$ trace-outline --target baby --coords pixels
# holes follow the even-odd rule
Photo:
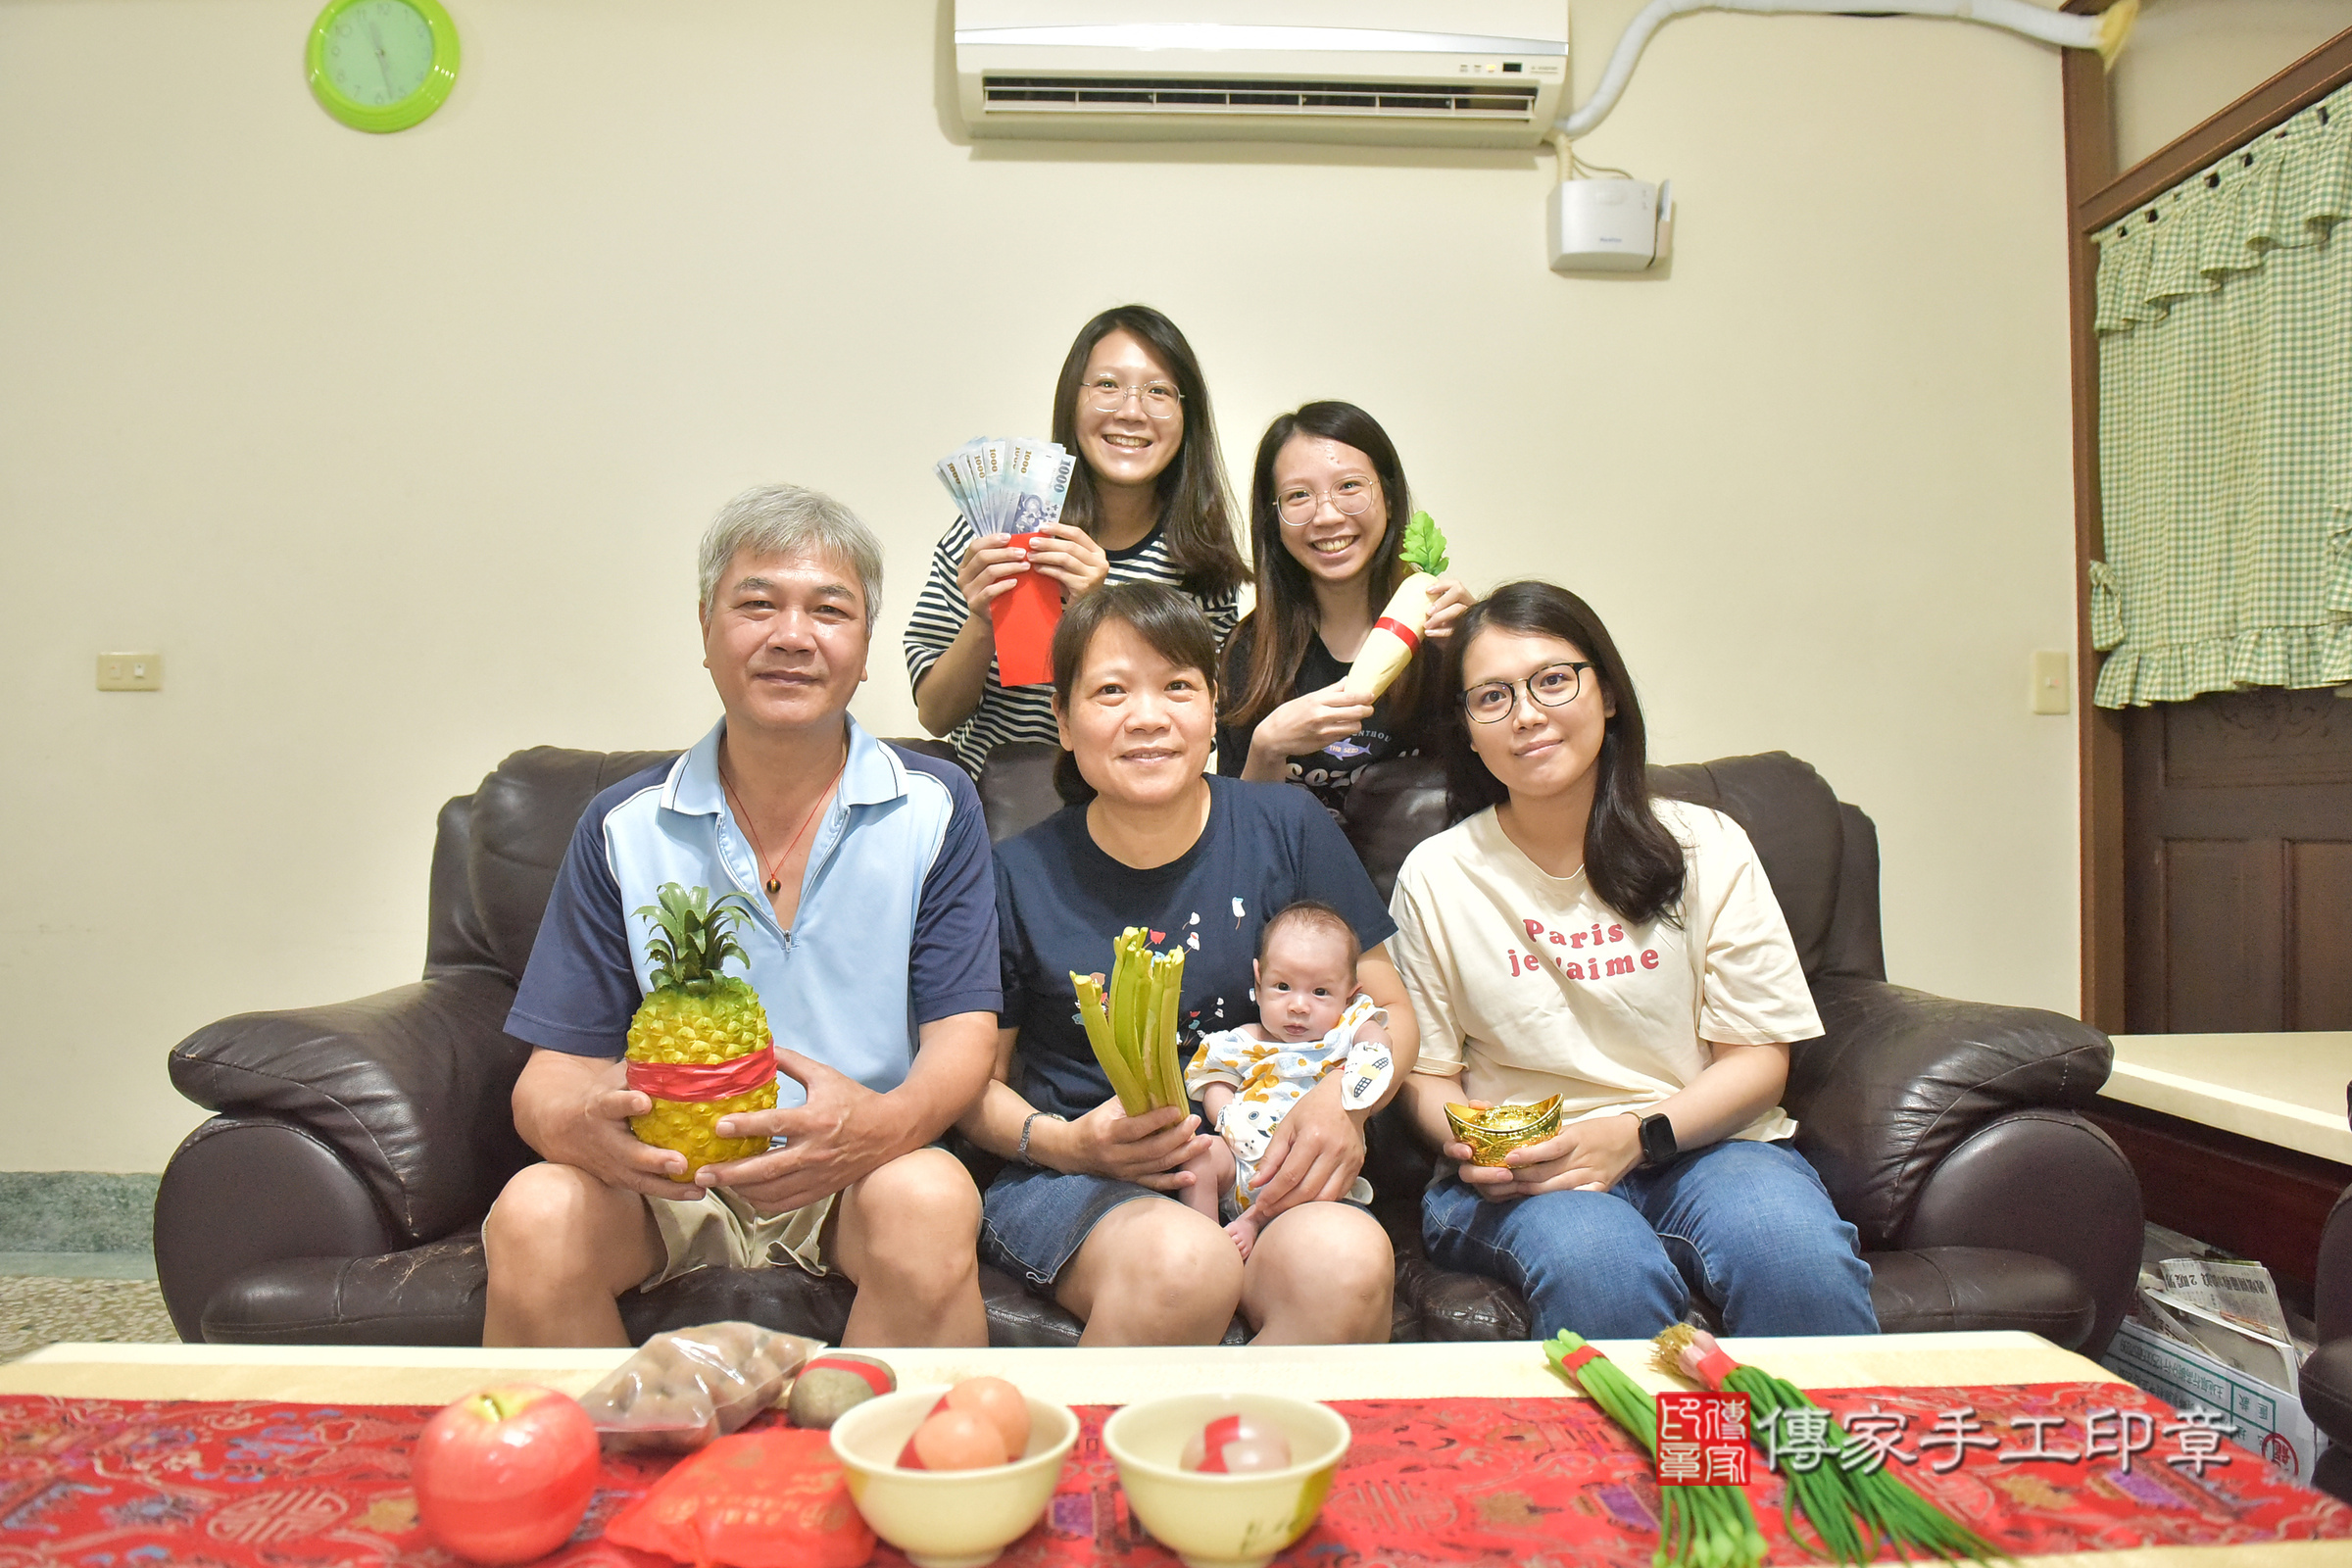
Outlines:
[[[1215,1218],[1229,1183],[1241,1214],[1225,1227],[1246,1259],[1264,1221],[1254,1207],[1256,1168],[1282,1116],[1328,1072],[1344,1066],[1343,1104],[1351,1110],[1375,1103],[1394,1075],[1385,1012],[1356,991],[1355,972],[1361,949],[1352,929],[1334,907],[1315,901],[1298,901],[1280,911],[1260,930],[1254,971],[1260,1022],[1202,1036],[1185,1077],[1186,1091],[1200,1101],[1221,1138],[1184,1166],[1196,1178],[1184,1191],[1185,1201]],[[1372,1189],[1359,1175],[1348,1196],[1352,1201],[1369,1202]]]

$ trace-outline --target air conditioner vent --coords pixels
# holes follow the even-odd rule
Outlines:
[[[1425,117],[1525,122],[1533,118],[1539,88],[1534,85],[1488,83],[1434,90],[1428,83],[1248,79],[1103,77],[1065,75],[1011,75],[989,74],[981,78],[985,106],[1029,112],[1267,114]]]

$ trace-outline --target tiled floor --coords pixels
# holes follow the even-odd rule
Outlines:
[[[158,1288],[153,1279],[70,1278],[21,1276],[0,1278],[0,1360],[8,1360],[61,1340],[123,1343],[177,1343],[179,1338],[171,1323]]]

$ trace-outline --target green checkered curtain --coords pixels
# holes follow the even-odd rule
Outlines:
[[[2352,212],[2352,87],[2346,87],[2099,234],[2096,327],[2100,348],[2100,452],[2106,559],[2088,565],[2093,647],[2110,653],[2096,682],[2095,703],[2115,709],[2250,686],[2312,687],[2352,681],[2352,228],[2332,233]]]

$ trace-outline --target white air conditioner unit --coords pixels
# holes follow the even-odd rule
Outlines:
[[[1521,148],[1541,145],[1558,117],[1569,72],[1566,0],[1135,0],[1116,9],[1094,0],[956,0],[955,36],[959,99],[966,127],[974,138],[1144,139],[1240,139]]]

